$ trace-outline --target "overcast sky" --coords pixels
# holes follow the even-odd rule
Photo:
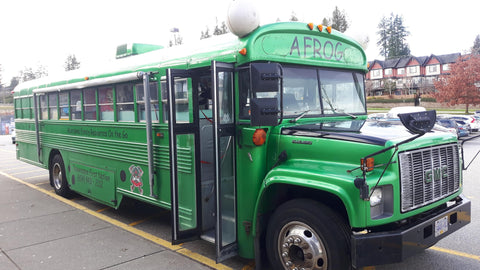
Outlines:
[[[211,34],[216,23],[225,21],[229,0],[176,0],[172,1],[156,0],[128,1],[120,0],[0,0],[0,63],[3,69],[3,84],[9,84],[10,78],[26,67],[36,68],[40,64],[46,66],[51,74],[61,71],[65,60],[69,54],[75,54],[83,67],[93,65],[97,62],[111,61],[114,57],[117,45],[130,42],[158,44],[167,46],[169,41],[173,39],[169,29],[175,27],[179,29],[185,43],[193,42],[199,39],[201,32],[208,26]],[[374,0],[334,0],[330,1],[310,0],[256,0],[262,25],[281,20],[288,20],[293,11],[300,21],[320,24],[324,17],[330,17],[336,5],[346,13],[350,26],[347,33],[353,37],[369,37],[370,42],[366,51],[368,60],[381,59],[377,45],[377,26],[383,16],[388,16],[392,13],[403,16],[403,21],[411,35],[406,39],[414,56],[424,56],[434,54],[465,53],[472,47],[476,36],[480,33],[480,20],[475,1],[452,1],[408,0],[396,1]]]

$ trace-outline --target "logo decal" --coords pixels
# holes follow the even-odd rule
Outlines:
[[[132,193],[135,189],[136,188],[138,188],[139,193],[143,195],[143,188],[142,190],[143,183],[141,178],[144,172],[143,171],[140,166],[131,165],[129,168],[130,174],[131,172],[131,176],[130,180],[132,184],[131,187],[131,189]]]
[[[432,181],[436,181],[441,180],[445,178],[448,178],[448,166],[444,165],[440,167],[435,167],[432,169],[425,170],[425,174],[424,179],[425,183],[428,184],[432,182]]]

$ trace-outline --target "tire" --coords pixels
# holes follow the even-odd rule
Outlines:
[[[351,265],[350,244],[350,230],[345,221],[335,212],[328,207],[315,201],[306,199],[296,199],[285,203],[276,209],[269,221],[267,229],[266,240],[266,251],[272,267],[272,269],[289,269],[339,270],[352,269]]]
[[[56,194],[61,196],[64,197],[69,197],[71,194],[66,177],[66,173],[64,163],[62,158],[60,154],[56,154],[53,158],[49,169],[50,178],[50,182],[52,185],[54,189]]]

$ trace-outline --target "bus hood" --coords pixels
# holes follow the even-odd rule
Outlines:
[[[414,135],[405,128],[399,120],[386,121],[368,120],[347,120],[343,121],[322,122],[311,124],[300,124],[283,128],[280,134],[288,135],[323,138],[350,141],[385,146],[387,141],[399,141],[413,136]],[[434,127],[431,132],[424,135],[426,136],[435,136],[441,132]]]

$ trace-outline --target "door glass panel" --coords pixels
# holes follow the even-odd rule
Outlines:
[[[188,81],[185,79],[181,80],[175,80],[175,86],[176,118],[176,122],[179,123],[191,123],[193,119],[190,119],[189,106],[188,85]]]
[[[195,161],[194,163],[195,153],[194,134],[181,134],[176,136],[177,146],[177,158],[176,162],[177,164],[178,202],[179,224],[179,230],[181,231],[195,228],[197,227],[196,198],[196,184]]]
[[[222,245],[223,246],[227,245],[236,241],[236,234],[235,193],[234,170],[234,154],[233,147],[234,140],[233,136],[220,137],[220,161],[221,175],[220,179],[221,183],[221,211]]]
[[[219,97],[218,104],[220,120],[220,124],[224,124],[233,123],[234,119],[233,114],[233,97],[232,84],[233,74],[230,72],[218,72],[218,78],[219,86],[218,84]]]

